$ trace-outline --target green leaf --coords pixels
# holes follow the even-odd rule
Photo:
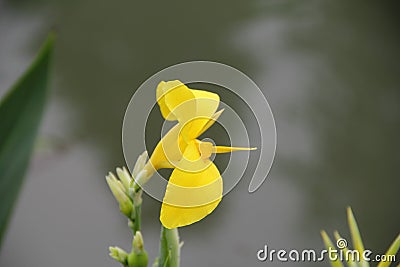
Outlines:
[[[395,240],[389,248],[385,255],[387,259],[394,256],[395,258],[395,256],[398,251],[400,247],[400,233]],[[379,267],[386,267],[390,266],[391,261],[382,261],[376,266]]]
[[[347,266],[352,267],[358,267],[357,261],[354,261],[354,259],[350,258],[350,256],[347,259],[346,256],[345,257],[345,259],[347,263]],[[336,244],[339,240],[343,239],[337,230],[336,232],[335,230],[334,234],[335,240],[336,238]],[[342,249],[345,255],[347,255],[349,255],[348,252],[349,251],[347,247],[343,247]]]
[[[329,237],[325,231],[321,231],[321,235],[325,246],[327,250],[336,250],[336,249],[335,245],[334,245]],[[331,266],[334,267],[344,267],[342,263],[342,262],[337,259],[333,261],[330,261]]]
[[[363,243],[358,226],[351,208],[349,206],[347,209],[347,217],[353,244],[354,248],[359,251],[360,255],[362,255],[363,254],[365,249]],[[369,263],[362,259],[360,261],[360,265],[363,267],[369,267]]]
[[[24,175],[28,166],[44,107],[47,93],[48,75],[49,63],[53,49],[54,39],[54,35],[50,34],[41,49],[34,61],[28,69],[5,96],[0,103],[0,194],[1,198],[0,211],[0,242],[5,231],[7,223],[22,183]]]

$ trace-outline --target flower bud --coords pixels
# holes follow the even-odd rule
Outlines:
[[[134,237],[132,244],[132,250],[128,257],[127,262],[128,260],[128,267],[143,267],[147,266],[148,262],[148,257],[146,251],[144,250],[143,239],[141,234],[140,231],[137,231]]]
[[[117,168],[117,174],[124,187],[126,192],[127,192],[130,187],[131,184],[133,180],[126,168],[124,167],[123,169],[119,168]]]
[[[132,244],[133,248],[133,250],[135,253],[139,253],[143,251],[144,249],[143,239],[142,235],[140,231],[137,231],[134,236]]]
[[[137,188],[134,189],[136,190],[143,185],[149,180],[150,176],[148,175],[148,171],[146,170],[141,170],[135,178],[135,183],[137,187]]]
[[[132,173],[133,177],[136,177],[139,173],[144,167],[148,159],[148,152],[146,151],[144,151],[138,158],[135,165]]]
[[[115,198],[118,202],[119,203],[121,212],[125,215],[129,217],[131,214],[133,206],[132,202],[125,192],[125,188],[123,186],[120,181],[117,180],[115,176],[111,173],[106,177],[106,180]]]
[[[109,251],[110,251],[109,255],[114,259],[124,265],[126,265],[128,261],[128,254],[122,249],[118,247],[109,247]]]

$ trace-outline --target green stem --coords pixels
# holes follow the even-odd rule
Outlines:
[[[141,227],[141,205],[139,205],[134,207],[135,216],[135,220],[134,224],[133,233],[134,234],[138,231],[140,231]]]
[[[168,229],[162,226],[161,230],[160,245],[159,267],[180,267],[180,251],[179,236],[177,228],[172,229]]]
[[[133,216],[131,216],[133,234],[135,235],[137,231],[140,231],[141,227],[141,214],[142,196],[142,192],[140,189],[137,193],[136,191],[130,193],[131,198],[133,203]]]

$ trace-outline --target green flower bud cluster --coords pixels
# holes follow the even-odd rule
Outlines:
[[[140,231],[141,217],[142,191],[138,184],[138,180],[142,181],[147,179],[147,171],[143,170],[148,159],[147,151],[138,157],[138,159],[136,163],[131,176],[129,172],[126,168],[117,168],[116,171],[118,178],[111,172],[106,176],[107,183],[112,193],[119,204],[120,211],[128,218],[128,224],[133,231],[134,236],[132,243],[132,251],[129,253],[118,247],[110,247],[109,249],[111,257],[122,264],[123,266],[130,267],[142,267],[147,266],[148,262],[147,252],[144,250],[143,239],[142,235]],[[137,180],[133,178],[137,176]]]

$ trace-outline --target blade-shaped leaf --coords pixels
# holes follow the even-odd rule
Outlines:
[[[349,206],[347,209],[347,217],[353,244],[354,248],[359,251],[360,255],[362,255],[363,254],[365,249],[362,240],[358,226],[351,208]],[[369,263],[367,262],[363,259],[360,260],[360,265],[363,267],[369,267]]]
[[[364,253],[364,245],[362,241],[360,231],[358,228],[358,226],[355,218],[353,212],[349,206],[347,209],[347,221],[349,225],[350,230],[351,238],[352,239],[354,248],[360,252],[360,255]],[[368,267],[370,265],[365,260],[361,259],[360,264],[360,265],[364,267]]]
[[[34,61],[28,69],[5,96],[0,103],[0,242],[5,230],[8,219],[15,201],[25,173],[27,168],[45,103],[47,91],[49,62],[52,54],[54,39],[53,34],[50,34],[41,49]]]
[[[348,249],[345,245],[342,249],[344,253],[344,255],[349,255],[344,257],[347,263],[347,266],[352,267],[358,267],[357,261],[349,256],[353,254],[348,254]],[[334,234],[335,239],[337,244],[339,240],[343,239],[340,235],[338,231],[335,231]]]
[[[334,245],[329,237],[325,231],[321,231],[321,235],[325,246],[327,250],[336,250],[336,249],[335,245]],[[338,259],[330,261],[331,266],[334,267],[344,267],[341,261],[338,260],[340,259]]]
[[[395,256],[398,251],[400,247],[400,233],[395,240],[391,245],[387,251],[385,255],[386,257],[384,258],[389,259],[389,257],[395,257]],[[390,266],[391,262],[389,261],[382,261],[376,266],[379,267],[386,267]],[[398,264],[397,266],[399,266]]]

